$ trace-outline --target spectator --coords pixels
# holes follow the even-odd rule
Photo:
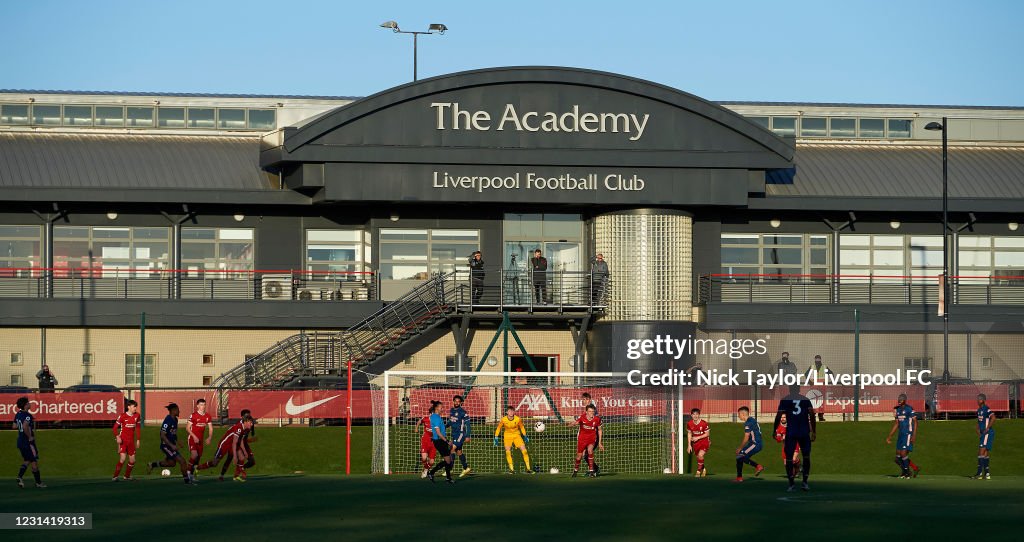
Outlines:
[[[548,266],[548,262],[546,258],[542,256],[542,252],[539,248],[534,251],[534,256],[530,259],[530,263],[533,275],[532,274],[535,302],[538,304],[546,303],[547,296],[546,287],[546,278]]]
[[[44,364],[41,370],[36,373],[36,377],[38,381],[38,387],[41,393],[53,393],[58,382],[54,375],[50,371],[48,365]]]
[[[787,375],[791,374],[793,375],[797,374],[797,369],[795,364],[790,360],[788,352],[782,352],[781,356],[781,360],[777,364],[777,370],[782,372]]]
[[[484,264],[481,251],[474,251],[471,256],[468,263],[471,271],[471,292],[473,304],[479,304],[481,298],[483,293],[483,288],[485,275]]]
[[[818,383],[824,384],[825,374],[833,374],[827,365],[823,365],[821,355],[815,355],[813,364],[808,369],[805,374],[805,376],[809,376],[813,373]],[[818,421],[825,421],[824,414],[824,403],[821,408],[817,409],[818,417]]]
[[[592,304],[603,304],[605,292],[609,275],[609,270],[608,265],[604,259],[603,254],[598,253],[593,263],[592,268],[593,293],[592,300]]]

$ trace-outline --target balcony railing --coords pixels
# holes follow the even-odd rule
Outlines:
[[[377,274],[370,272],[310,271],[282,270],[165,270],[104,267],[79,268],[0,268],[0,298],[147,299],[200,299],[277,301],[282,300],[311,301],[378,300]]]
[[[941,276],[778,274],[710,274],[700,276],[698,304],[716,303],[855,304],[938,304],[941,287]],[[1024,276],[956,276],[950,277],[950,304],[962,304],[988,305],[995,304],[1024,305]]]

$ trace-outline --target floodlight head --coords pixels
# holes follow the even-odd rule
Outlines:
[[[390,20],[380,24],[380,27],[392,29],[395,33],[400,31],[399,26],[397,22],[392,20]]]
[[[943,124],[938,122],[929,122],[925,127],[926,130],[933,131],[939,131],[943,130]]]
[[[449,29],[443,24],[438,23],[430,24],[428,30],[437,32],[443,34]]]

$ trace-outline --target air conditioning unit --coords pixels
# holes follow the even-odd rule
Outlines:
[[[267,274],[262,276],[261,280],[262,286],[261,285],[262,299],[267,300],[292,300],[292,279],[291,275],[285,274],[278,275],[272,274]]]
[[[332,300],[334,292],[333,290],[318,288],[301,288],[297,290],[296,299],[304,301],[309,301],[313,300],[328,301]]]

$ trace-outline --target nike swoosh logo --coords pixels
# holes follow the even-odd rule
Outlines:
[[[293,402],[293,397],[290,396],[285,406],[285,412],[289,415],[294,416],[300,414],[337,398],[342,395],[337,395],[335,396],[305,404],[299,405],[295,405]]]

